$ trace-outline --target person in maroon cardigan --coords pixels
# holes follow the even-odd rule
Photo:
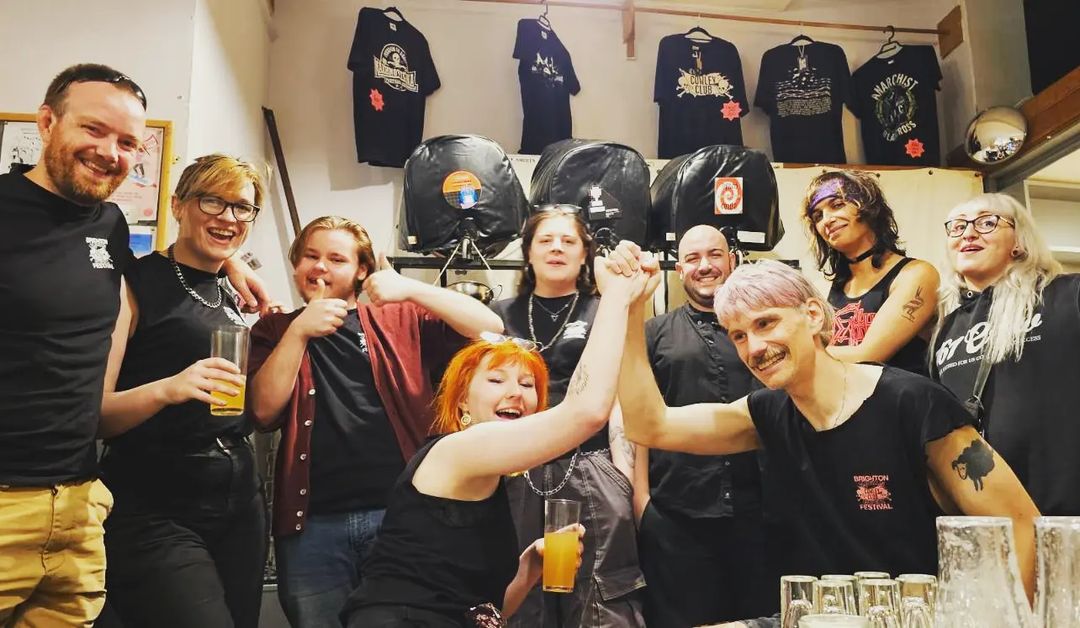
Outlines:
[[[360,584],[362,562],[371,549],[394,481],[431,431],[432,377],[466,341],[485,331],[502,333],[500,318],[473,298],[398,275],[381,255],[377,263],[364,227],[343,217],[319,217],[303,229],[289,250],[296,286],[307,306],[289,314],[276,314],[263,318],[253,327],[249,374],[248,416],[260,430],[283,430],[276,465],[273,522],[281,604],[293,627],[339,625],[338,615],[349,593]],[[362,287],[371,304],[356,302]]]

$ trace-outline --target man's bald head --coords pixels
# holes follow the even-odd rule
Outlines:
[[[688,230],[683,236],[678,245],[678,260],[676,267],[692,306],[700,310],[712,310],[714,291],[723,283],[733,270],[734,262],[725,237],[721,231],[711,225],[697,225]]]

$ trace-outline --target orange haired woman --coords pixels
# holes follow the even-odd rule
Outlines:
[[[498,619],[477,620],[475,609],[488,609],[491,615],[511,615],[541,576],[542,540],[530,545],[518,558],[517,539],[502,476],[538,465],[586,440],[606,423],[613,404],[629,303],[644,290],[649,279],[640,271],[628,278],[608,271],[606,260],[597,260],[596,273],[602,293],[593,330],[561,404],[546,410],[547,367],[531,341],[501,337],[478,341],[456,354],[445,374],[436,397],[436,430],[443,433],[417,452],[397,482],[363,581],[346,606],[349,628],[410,625],[441,626],[498,625]]]

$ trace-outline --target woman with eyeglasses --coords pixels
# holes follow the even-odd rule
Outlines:
[[[210,394],[236,395],[245,378],[234,363],[209,356],[211,330],[222,325],[245,325],[232,295],[223,282],[222,267],[247,238],[265,192],[259,171],[251,164],[219,153],[196,159],[180,176],[172,202],[172,213],[179,225],[178,239],[169,249],[142,257],[127,272],[107,367],[99,433],[107,445],[100,469],[116,505],[105,524],[108,602],[124,626],[165,626],[203,628],[210,626],[257,627],[267,540],[265,506],[252,448],[247,438],[252,428],[244,416],[212,416],[210,407],[227,403]],[[97,625],[110,626],[108,614]]]
[[[583,562],[573,594],[544,593],[536,587],[511,621],[511,626],[572,628],[644,626],[639,590],[645,585],[638,562],[632,499],[636,452],[625,438],[618,403],[614,404],[610,424],[601,426],[587,439],[533,466],[516,469],[521,472],[507,482],[507,489],[522,551],[543,532],[543,507],[545,498],[569,498],[593,505],[582,510],[582,523],[593,532],[585,540]],[[508,334],[534,341],[550,373],[549,393],[552,406],[561,402],[592,332],[600,329],[596,316],[601,299],[595,293],[592,270],[596,247],[577,205],[543,205],[532,214],[522,229],[522,250],[525,266],[517,296],[494,303],[491,308],[501,316]]]
[[[820,175],[810,182],[803,204],[805,219],[810,230],[819,268],[833,283],[827,299],[835,310],[833,335],[828,350],[834,357],[847,362],[880,362],[925,375],[927,342],[935,314],[939,277],[935,267],[924,261],[907,257],[900,243],[894,215],[873,175],[856,171],[832,171]]]
[[[416,453],[397,482],[371,559],[366,563],[364,579],[346,607],[349,628],[413,626],[442,627],[502,625],[497,612],[515,617],[526,594],[538,585],[542,573],[543,531],[527,540],[524,551],[519,547],[506,476],[525,468],[533,468],[581,444],[606,425],[613,403],[629,303],[654,281],[640,271],[625,277],[609,271],[606,260],[598,260],[596,270],[603,294],[596,307],[595,324],[559,404],[547,408],[548,370],[533,341],[489,335],[459,352],[451,362],[440,384],[435,403],[437,437]],[[594,584],[578,572],[574,589],[589,588]],[[588,543],[590,535],[603,533],[586,525],[578,529]],[[581,515],[596,507],[596,502],[583,502]]]
[[[982,194],[952,209],[945,224],[948,270],[941,296],[941,322],[935,333],[931,374],[963,401],[975,396],[982,398],[981,429],[988,441],[1012,467],[1043,515],[1080,515],[1080,386],[1080,274],[1065,274],[1044,241],[1029,210],[1005,194]],[[977,384],[983,362],[988,365],[983,386]]]

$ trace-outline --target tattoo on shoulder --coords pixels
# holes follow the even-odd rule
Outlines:
[[[915,313],[925,304],[925,300],[921,296],[921,286],[916,288],[916,294],[903,307],[902,316],[910,321],[915,322]]]
[[[584,364],[579,364],[575,370],[572,379],[568,386],[568,392],[577,395],[583,393],[587,385],[589,377]]]
[[[992,450],[982,439],[974,439],[951,464],[952,468],[956,471],[961,480],[971,480],[976,491],[982,490],[984,486],[983,480],[993,469],[995,465]]]

